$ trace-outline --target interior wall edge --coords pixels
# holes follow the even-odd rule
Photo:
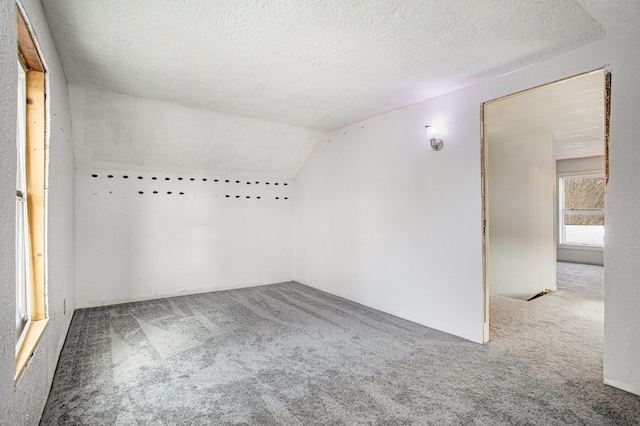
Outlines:
[[[344,299],[352,303],[355,303],[393,316],[429,328],[445,333],[456,336],[471,342],[480,344],[484,343],[480,332],[480,339],[478,333],[469,333],[465,330],[457,329],[451,327],[444,323],[436,324],[431,322],[427,322],[415,315],[409,314],[393,308],[390,309],[388,305],[373,303],[369,303],[365,301],[355,299],[348,293],[342,292],[333,288],[329,288],[319,285],[315,285],[295,278],[293,281],[337,297]]]
[[[606,385],[611,386],[636,395],[640,396],[640,388],[632,384],[623,381],[615,380],[611,380],[604,377],[603,382]]]

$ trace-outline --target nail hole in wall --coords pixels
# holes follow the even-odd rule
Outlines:
[[[231,196],[229,195],[225,195],[226,198],[229,198]]]
[[[287,184],[289,183],[284,183],[285,186],[289,185]]]
[[[125,179],[128,179],[128,175],[123,175],[124,180]]]
[[[240,196],[238,195],[236,195],[236,198],[240,198]]]
[[[194,178],[190,178],[190,181],[194,181],[195,179]]]
[[[236,183],[240,183],[239,179],[238,181],[237,179]]]
[[[92,178],[93,177],[95,178],[99,176],[96,174],[92,174]]]
[[[207,181],[207,179],[205,178],[203,178],[202,181]]]
[[[166,177],[165,180],[168,181],[171,179],[168,177]]]
[[[106,177],[110,178],[113,178],[113,175],[109,175]]]
[[[184,192],[179,192],[179,195],[184,195]]]
[[[280,197],[275,197],[276,200],[280,199],[278,198]]]
[[[184,179],[182,177],[178,177],[178,180],[181,181]]]
[[[251,198],[249,197],[251,196],[246,196],[247,199]]]
[[[153,194],[158,194],[158,191],[153,191]]]
[[[228,179],[224,181],[227,183],[230,181]]]
[[[137,192],[140,194],[144,194],[144,192],[142,191]]]
[[[271,183],[267,182],[266,181],[266,185],[269,185]]]
[[[275,183],[275,185],[279,185],[279,183]]]
[[[257,181],[256,180],[255,184],[259,184],[261,182]]]
[[[258,196],[255,198],[259,199],[262,197]]]
[[[252,183],[250,182],[246,182],[247,185],[250,185]]]
[[[157,177],[152,177],[152,180],[157,180]]]
[[[218,179],[214,179],[214,182],[218,182],[219,180]]]
[[[142,176],[138,176],[138,179],[141,180],[144,178]]]
[[[288,197],[284,197],[285,200],[288,200]]]
[[[168,196],[169,195],[173,193],[170,191],[167,192]]]

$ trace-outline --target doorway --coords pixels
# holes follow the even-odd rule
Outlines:
[[[591,176],[601,174],[605,183],[608,175],[608,152],[610,73],[605,69],[599,69],[485,102],[482,106],[482,155],[483,207],[484,327],[484,342],[489,341],[489,311],[490,295],[494,294],[526,300],[534,296],[556,290],[556,261],[568,250],[591,251],[591,257],[600,249],[600,257],[604,247],[574,247],[566,243],[563,224],[600,225],[598,214],[590,209],[583,211],[568,209],[559,196],[560,181],[556,171],[566,172],[567,167],[580,174]],[[577,203],[577,207],[584,208],[586,204]]]

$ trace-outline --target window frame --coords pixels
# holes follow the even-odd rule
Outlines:
[[[16,191],[16,326],[16,343],[15,352],[17,356],[23,344],[31,322],[30,286],[31,288],[29,253],[30,255],[27,197],[26,182],[27,178],[26,167],[26,72],[21,61],[18,61],[17,120],[16,134],[17,156]]]
[[[604,241],[602,245],[595,245],[577,244],[564,242],[565,240],[565,226],[564,222],[565,202],[565,196],[563,178],[570,177],[585,177],[596,176],[604,178],[605,192],[606,190],[606,174],[604,169],[597,169],[595,170],[576,171],[560,173],[557,174],[558,200],[558,248],[563,248],[593,251],[603,251],[604,247]],[[605,213],[605,208],[601,209],[604,215]],[[591,209],[594,210],[601,210],[599,209]]]
[[[26,84],[25,99],[25,145],[26,193],[21,195],[26,199],[29,253],[25,256],[29,264],[29,315],[30,323],[16,349],[16,367],[14,379],[14,386],[18,385],[19,380],[24,372],[48,324],[48,315],[46,291],[46,192],[48,149],[48,131],[46,126],[48,110],[47,99],[46,68],[31,29],[24,17],[24,13],[19,4],[16,7],[17,49],[16,56],[25,69]]]

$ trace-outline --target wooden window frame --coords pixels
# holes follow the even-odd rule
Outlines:
[[[26,71],[26,157],[27,202],[30,252],[29,256],[30,270],[30,309],[31,321],[16,355],[16,368],[14,380],[16,386],[48,324],[46,292],[46,201],[47,153],[48,149],[46,127],[46,70],[29,27],[20,9],[16,7],[16,19],[18,50],[17,54]]]

